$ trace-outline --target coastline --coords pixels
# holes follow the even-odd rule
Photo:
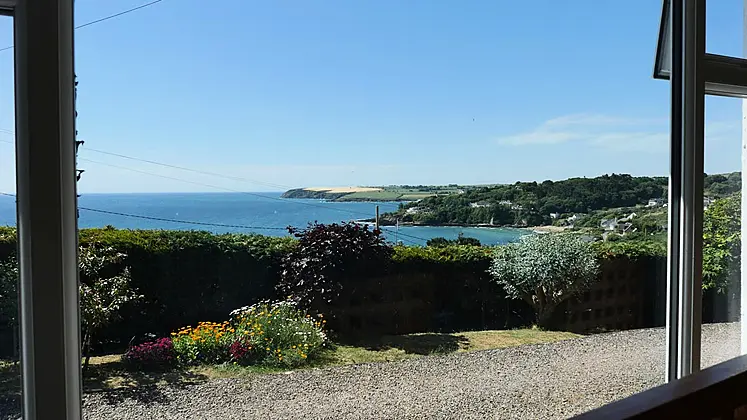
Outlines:
[[[520,229],[530,230],[534,232],[535,233],[557,233],[565,231],[566,229],[565,227],[548,225],[544,226],[525,227]]]

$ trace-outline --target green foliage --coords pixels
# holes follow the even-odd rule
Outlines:
[[[457,239],[453,240],[449,240],[445,238],[441,237],[437,237],[429,239],[426,243],[426,246],[433,247],[442,247],[450,245],[464,245],[481,246],[481,242],[476,238],[466,237],[460,232]]]
[[[392,260],[395,266],[401,267],[406,266],[416,269],[421,268],[426,265],[439,264],[443,264],[457,266],[461,267],[466,266],[475,266],[487,269],[487,265],[489,265],[492,249],[487,247],[478,247],[466,245],[451,245],[440,247],[414,247],[398,246],[394,248],[394,253],[392,256]]]
[[[115,320],[98,335],[101,341],[127,343],[134,336],[148,332],[162,336],[185,324],[194,324],[203,319],[219,319],[234,308],[274,296],[274,287],[279,276],[280,260],[295,244],[293,238],[281,238],[259,235],[225,234],[218,235],[200,231],[127,230],[109,228],[81,229],[79,243],[84,249],[94,243],[99,247],[110,247],[118,252],[126,255],[118,265],[109,269],[106,274],[115,275],[126,267],[130,268],[131,284],[144,298],[135,304],[122,308],[120,320]],[[0,262],[16,252],[16,228],[0,228]]]
[[[628,207],[647,202],[651,198],[664,197],[667,184],[666,178],[637,177],[613,174],[592,178],[573,178],[562,181],[528,182],[518,182],[514,184],[469,188],[463,194],[429,197],[405,207],[417,207],[423,210],[411,216],[414,222],[439,223],[488,223],[492,220],[494,224],[538,225],[551,223],[549,213],[587,213],[594,210],[617,207]],[[488,205],[472,206],[476,203],[482,203]]]
[[[86,247],[80,247],[78,256],[81,281],[79,285],[81,326],[83,333],[83,354],[88,354],[94,335],[110,323],[119,317],[121,308],[128,303],[135,302],[143,298],[132,289],[129,268],[125,267],[118,273],[115,268],[122,262],[126,255],[116,251],[111,247],[100,247],[92,245]]]
[[[733,173],[711,175],[704,178],[704,185],[705,195],[714,198],[723,198],[738,192],[741,191],[741,172],[731,172]]]
[[[633,260],[645,257],[657,257],[666,258],[667,254],[667,248],[666,237],[663,241],[651,240],[621,241],[607,242],[596,242],[591,245],[593,249],[600,260],[619,258],[625,257]]]
[[[578,236],[569,234],[544,234],[524,237],[518,242],[496,248],[490,270],[496,282],[504,288],[508,296],[514,299],[523,299],[535,309],[538,325],[546,325],[555,308],[564,300],[588,288],[598,275],[599,264],[592,248]]]
[[[326,343],[327,337],[323,330],[325,320],[318,320],[300,310],[294,301],[269,302],[265,301],[255,305],[238,309],[231,313],[231,324],[235,329],[235,339],[230,352],[233,360],[242,364],[252,364],[257,363],[271,366],[294,367],[302,365],[319,354]]]
[[[281,277],[276,289],[284,296],[291,296],[305,308],[310,308],[316,304],[328,304],[337,297],[346,285],[359,279],[384,272],[392,254],[392,248],[388,245],[380,231],[369,230],[367,225],[362,225],[350,222],[338,224],[310,224],[305,230],[289,229],[298,239],[298,243],[283,259]]]
[[[553,223],[549,213],[574,214],[585,214],[609,209],[630,208],[647,203],[650,198],[666,198],[667,179],[663,177],[635,177],[625,174],[613,174],[592,178],[571,178],[563,181],[519,182],[514,184],[477,187],[463,187],[464,193],[460,194],[455,193],[428,197],[416,202],[405,205],[403,209],[382,216],[384,220],[391,221],[397,218],[404,221],[428,224],[461,223],[470,224],[493,223],[497,225],[526,225],[533,226]],[[706,194],[713,197],[721,197],[740,190],[741,180],[739,172],[721,175],[705,176]],[[601,218],[611,218],[610,215],[598,214],[598,218],[585,220],[575,225],[598,228]],[[408,208],[418,208],[418,213],[406,214]],[[646,226],[653,229],[655,224]]]
[[[741,194],[736,194],[729,197],[715,201],[705,212],[703,226],[703,289],[715,289],[720,293],[726,292],[740,270],[741,236]]]
[[[0,325],[13,326],[17,325],[18,311],[18,264],[15,258],[12,257],[7,260],[0,262]]]
[[[321,351],[327,339],[323,329],[324,321],[315,319],[298,308],[296,303],[291,301],[263,301],[254,305],[240,308],[232,311],[230,321],[218,322],[200,322],[194,327],[186,326],[170,334],[176,359],[181,365],[214,364],[230,362],[246,365],[255,365],[293,367],[305,364]]]

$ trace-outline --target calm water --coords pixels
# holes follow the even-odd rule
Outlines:
[[[238,193],[158,193],[154,194],[83,194],[79,199],[80,214],[79,228],[111,226],[119,228],[148,229],[209,230],[216,233],[235,232],[253,232],[267,235],[282,236],[289,234],[283,229],[288,226],[304,227],[309,222],[330,223],[374,217],[376,204],[382,213],[398,208],[398,203],[344,203],[313,200],[280,199],[280,193],[258,193],[254,195]],[[424,245],[426,240],[434,237],[457,238],[460,232],[469,237],[477,238],[484,244],[502,244],[516,240],[527,231],[497,228],[421,227],[400,227],[398,239],[409,245]],[[0,225],[15,225],[15,198],[0,195]],[[94,210],[179,221],[156,220],[98,212]],[[394,227],[386,227],[385,231],[388,239],[395,241]],[[184,222],[197,222],[235,226],[212,226],[192,224]]]

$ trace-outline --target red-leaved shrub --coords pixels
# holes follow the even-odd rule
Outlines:
[[[154,341],[148,342],[135,346],[129,348],[123,357],[123,361],[137,367],[149,367],[151,368],[169,366],[173,364],[176,359],[173,344],[171,338],[161,338]]]

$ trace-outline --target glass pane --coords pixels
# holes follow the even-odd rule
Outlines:
[[[737,57],[743,57],[743,49],[742,45],[743,33],[743,19],[744,3],[740,0],[706,1],[706,52],[716,54]]]
[[[18,266],[16,258],[16,242],[15,228],[16,224],[15,181],[15,160],[13,126],[14,128],[13,80],[14,76],[12,50],[0,51],[0,90],[2,98],[0,102],[0,418],[16,418],[20,413],[20,387],[18,317]],[[12,45],[12,18],[0,16],[0,48]]]
[[[741,339],[740,319],[741,251],[741,188],[742,182],[740,152],[742,148],[741,123],[742,101],[738,99],[709,97],[706,101],[706,123],[704,205],[703,286],[702,366],[706,367],[739,355]]]
[[[262,418],[361,416],[367,418],[447,417],[564,418],[663,383],[669,84],[651,79],[651,58],[661,10],[657,2],[545,2],[474,2],[469,4],[422,2],[233,3],[206,13],[163,2],[136,9],[98,2],[77,3],[76,61],[79,155],[80,258],[85,411],[98,418],[183,416],[221,418],[239,412]],[[4,130],[12,130],[10,94],[0,96],[0,105],[9,109]],[[0,220],[12,226],[12,208],[1,208]]]

